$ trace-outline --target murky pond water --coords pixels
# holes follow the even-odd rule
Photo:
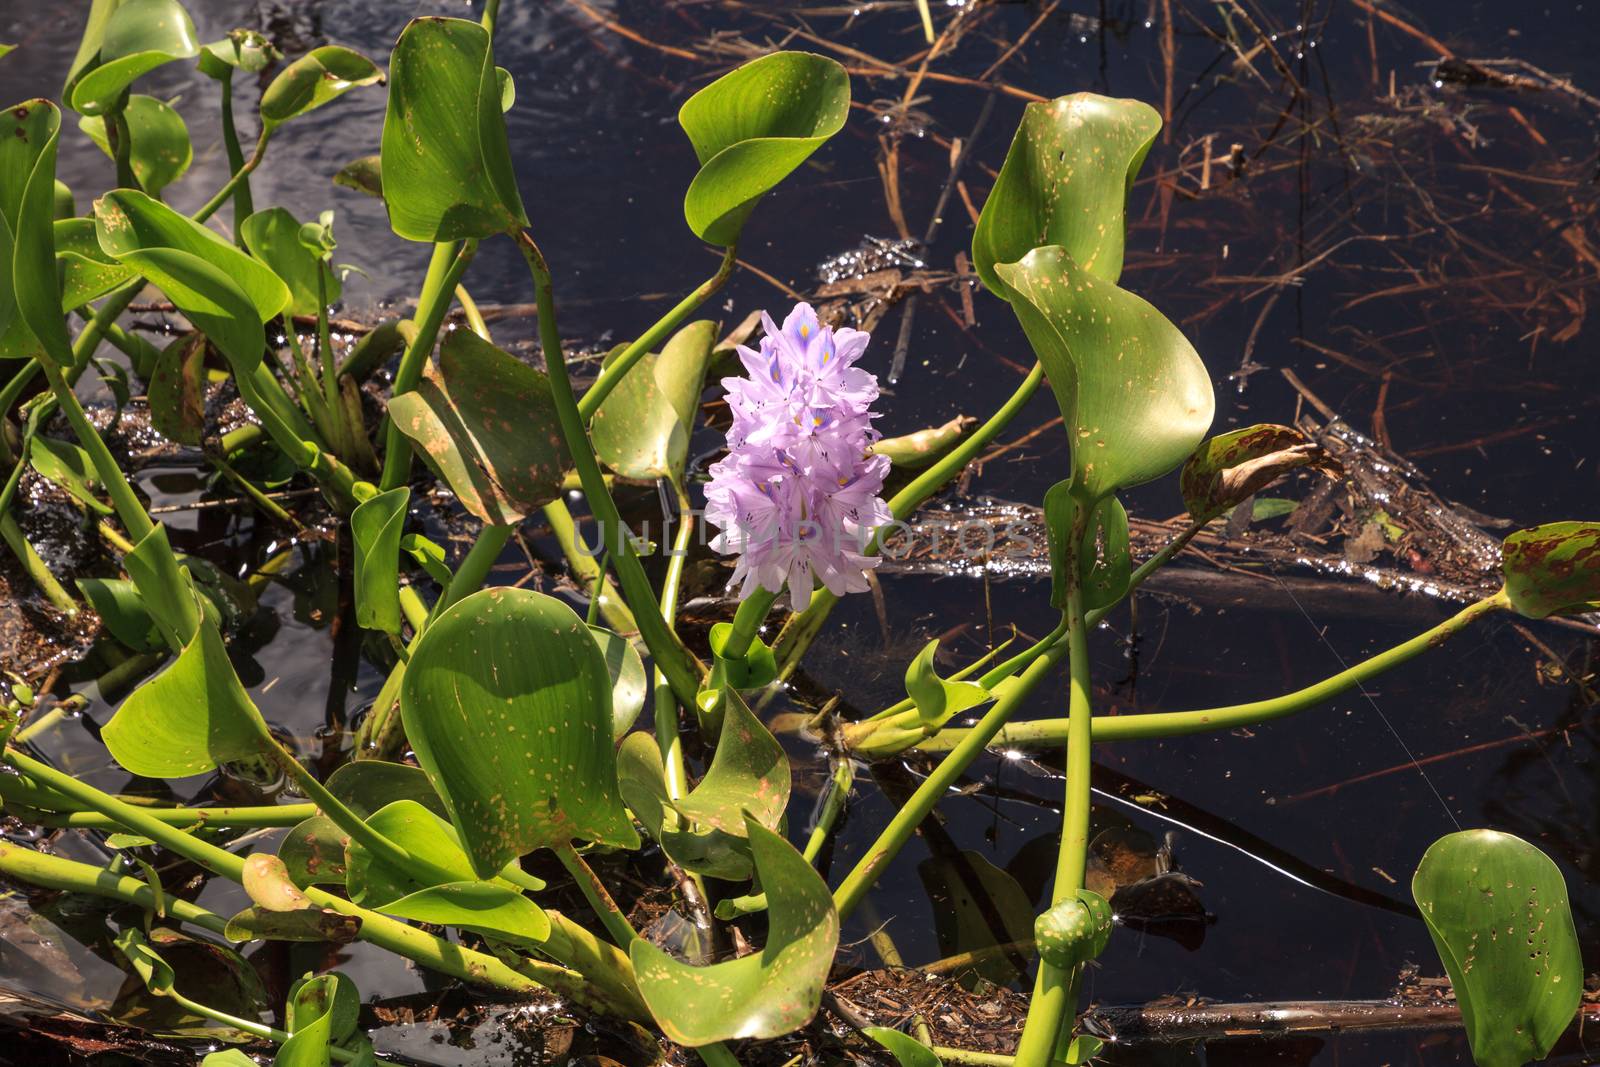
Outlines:
[[[865,366],[888,379],[882,429],[891,434],[993,410],[1015,387],[1032,356],[1011,314],[985,292],[966,300],[950,278],[1028,96],[1088,90],[1148,99],[1172,119],[1134,191],[1125,282],[1183,326],[1213,373],[1220,429],[1326,408],[1415,465],[1439,497],[1520,526],[1593,514],[1600,478],[1591,306],[1600,292],[1597,163],[1600,77],[1587,5],[1288,3],[1221,5],[1145,0],[948,5],[963,26],[906,98],[925,45],[911,4],[505,0],[496,53],[518,82],[509,128],[530,217],[555,270],[568,345],[594,349],[633,335],[718,262],[683,225],[680,199],[696,163],[674,119],[680,102],[748,49],[776,44],[830,52],[852,67],[856,105],[847,128],[755,213],[741,248],[744,270],[708,310],[728,325],[818,287],[817,263],[876,239],[935,236],[915,253],[928,286],[883,312]],[[1600,966],[1600,770],[1593,696],[1570,682],[1591,665],[1592,635],[1496,619],[1327,707],[1258,730],[1096,749],[1097,825],[1130,825],[1171,843],[1205,914],[1118,932],[1089,979],[1089,998],[1110,1005],[1197,994],[1224,1001],[1383,997],[1409,963],[1439,970],[1424,927],[1410,912],[1409,876],[1427,843],[1460,825],[1505,828],[1549,851],[1566,875],[1589,969]],[[1449,610],[1373,590],[1358,610],[1333,610],[1315,595],[1250,593],[1259,576],[1221,572],[1216,595],[1142,594],[1094,635],[1097,705],[1122,711],[1175,710],[1238,702],[1309,683],[1405,638]],[[845,933],[855,942],[881,927],[912,966],[966,949],[959,885],[1009,878],[1032,907],[1047,892],[1061,795],[1057,756],[982,759],[886,875]],[[897,573],[837,609],[792,690],[767,711],[808,710],[835,693],[861,714],[898,698],[905,661],[933,635],[963,663],[1013,627],[1037,637],[1053,625],[1046,581]],[[332,763],[384,677],[364,656],[333,544],[299,544],[234,647],[242,676],[264,713],[315,759]],[[339,259],[364,269],[346,283],[346,311],[359,317],[413,298],[429,249],[393,237],[380,204],[328,181],[348,160],[377,150],[383,94],[359,91],[287,128],[255,180],[257,203],[338,212]],[[211,1],[191,5],[203,40],[241,25],[267,28],[291,51],[332,40],[383,57],[406,20],[438,3]],[[225,495],[180,460],[142,476],[181,547],[244,575],[285,548],[286,537],[239,510],[188,506]],[[1270,1047],[1214,1041],[1205,1053],[1125,1052],[1118,1063],[1470,1063],[1458,1035],[1309,1037]],[[965,487],[967,494],[1033,503],[1064,473],[1065,451],[1049,394],[1041,391]],[[87,4],[5,5],[0,38],[23,46],[0,62],[0,97],[18,98],[58,88]],[[195,138],[196,164],[169,199],[192,210],[225,178],[212,83],[168,68],[143,91],[178,97]],[[924,769],[911,759],[866,772],[822,867],[836,881],[855,861]],[[111,711],[93,681],[99,662],[67,671],[61,684],[90,696],[89,710],[41,743],[56,764],[109,789],[129,786],[94,736]],[[508,242],[487,243],[467,279],[483,304],[531,302],[525,272]],[[36,967],[0,964],[0,983],[89,1004],[114,991],[119,976],[82,960],[84,986],[57,990]],[[81,192],[111,184],[112,164],[72,130],[63,136],[61,177]],[[373,955],[351,967],[368,997],[417,993],[424,980]],[[798,838],[826,769],[809,743],[793,741],[799,787],[789,831]],[[1131,513],[1158,520],[1182,510],[1171,480],[1128,494]],[[1064,716],[1065,686],[1042,689],[1021,717]],[[528,578],[528,557],[514,545],[494,574],[501,583]],[[183,794],[247,794],[245,783],[193,781]],[[529,341],[528,319],[497,320],[502,344]],[[422,1062],[463,1063],[463,1050],[432,1051],[406,1046]],[[1521,62],[1437,69],[1440,56]],[[530,524],[528,549],[553,560],[551,541]],[[970,147],[957,182],[949,182],[956,138]],[[716,571],[705,566],[699,593],[715,593]],[[531,582],[562,592],[543,570]],[[852,955],[879,965],[865,942]]]

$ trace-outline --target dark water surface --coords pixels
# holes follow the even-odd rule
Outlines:
[[[930,71],[1048,96],[1083,90],[1167,101],[1164,28],[1171,19],[1171,134],[1156,145],[1133,196],[1126,284],[1182,325],[1213,372],[1218,428],[1293,418],[1302,399],[1279,371],[1291,369],[1320,400],[1418,465],[1439,495],[1520,526],[1595,514],[1600,465],[1595,366],[1597,100],[1579,93],[1460,86],[1435,76],[1438,47],[1471,59],[1515,58],[1600,94],[1593,4],[1417,1],[1385,22],[1355,0],[1244,4],[1066,1],[935,6],[940,27],[958,13],[969,27]],[[1171,937],[1120,928],[1089,980],[1094,1001],[1129,1004],[1171,994],[1240,1000],[1383,997],[1409,962],[1440,971],[1423,925],[1409,914],[1409,876],[1428,843],[1457,827],[1493,826],[1537,842],[1563,867],[1591,972],[1600,964],[1600,778],[1594,708],[1547,668],[1554,655],[1580,670],[1593,650],[1582,634],[1491,618],[1438,651],[1316,711],[1253,731],[1097,748],[1098,823],[1168,833],[1213,922]],[[593,349],[632,336],[717,265],[682,222],[681,197],[696,164],[674,117],[685,96],[726,68],[741,44],[823,49],[800,32],[914,72],[924,42],[911,4],[593,1],[588,6],[651,43],[621,37],[566,0],[504,0],[496,56],[518,82],[509,131],[532,224],[554,267],[568,345]],[[972,142],[961,180],[980,206],[1025,104],[1018,93],[929,78],[903,113],[904,78],[847,51],[856,103],[848,127],[762,205],[747,228],[740,257],[800,292],[814,289],[818,261],[895,232],[878,164],[898,141],[899,195],[909,232],[923,235],[950,170],[950,138]],[[1307,684],[1416,633],[1416,615],[1377,595],[1365,616],[1323,616],[1316,603],[1251,611],[1142,595],[1094,636],[1098,705],[1124,711],[1186,709],[1248,700]],[[949,903],[926,892],[938,864],[967,849],[1008,871],[1035,902],[1046,894],[1059,820],[1059,758],[991,758],[973,766],[970,794],[948,799],[845,932],[854,942],[882,923],[910,965],[955,952],[939,935]],[[1052,625],[1047,583],[897,575],[883,578],[884,618],[865,595],[839,605],[795,689],[809,698],[837,693],[864,714],[898,698],[905,661],[935,634],[964,662],[1011,625],[1035,637]],[[348,743],[339,727],[372,700],[382,680],[343,619],[331,545],[304,546],[238,645],[241,673],[263,711],[313,755]],[[328,182],[349,159],[377,151],[384,94],[359,91],[285,128],[254,180],[255,201],[307,217],[337,209],[338,260],[364,268],[344,288],[353,315],[413,299],[430,250],[393,237],[380,204]],[[902,373],[881,404],[888,434],[993,410],[1015,387],[1032,355],[1011,314],[988,293],[973,293],[977,328],[965,328],[958,291],[941,283],[919,298]],[[203,40],[243,25],[383,56],[412,14],[467,14],[464,4],[228,2],[191,4]],[[0,62],[0,98],[56,93],[88,4],[3,4],[0,38],[23,46]],[[1470,1063],[1463,1039],[1437,1036],[1300,1041],[1278,1053],[1214,1043],[1195,1063]],[[226,177],[210,81],[170,67],[145,80],[143,92],[177,97],[195,140],[196,163],[169,200],[195,208]],[[278,549],[277,535],[244,513],[217,510],[165,516],[187,549],[250,570]],[[1049,428],[986,464],[968,492],[1033,503],[1066,469],[1061,431]],[[824,869],[837,882],[871,842],[923,765],[864,774]],[[86,717],[43,743],[58,764],[111,789],[128,785],[91,734],[112,710],[97,698]],[[507,241],[486,243],[466,280],[480,303],[531,302],[526,272]],[[731,326],[753,308],[788,305],[777,286],[746,270],[705,311]],[[112,184],[112,164],[71,129],[63,137],[61,174],[81,195]],[[956,193],[923,260],[944,272],[970,241],[971,218]],[[368,997],[417,991],[415,973],[364,956],[354,969]],[[797,794],[789,831],[799,841],[822,770],[811,747],[796,741]],[[1130,512],[1161,519],[1182,510],[1172,479],[1130,493]],[[865,366],[887,376],[904,306],[884,315]],[[179,467],[145,485],[165,503],[192,500],[203,486]],[[1043,390],[1001,440],[1014,442],[1056,415]],[[1041,689],[1021,718],[1065,715],[1065,682]],[[521,550],[508,551],[495,580],[516,582],[528,569]],[[496,324],[502,344],[527,340],[528,322]],[[1029,29],[1028,39],[990,76],[987,69]]]

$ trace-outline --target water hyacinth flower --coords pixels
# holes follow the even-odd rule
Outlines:
[[[739,556],[731,583],[746,598],[759,588],[778,594],[787,582],[794,611],[806,608],[817,578],[835,595],[868,590],[865,573],[880,561],[864,552],[875,529],[893,520],[880,492],[891,461],[866,450],[881,436],[871,427],[878,390],[876,376],[854,365],[864,352],[871,335],[860,330],[822,326],[810,304],[799,303],[780,327],[763,312],[764,335],[757,351],[743,345],[737,349],[748,376],[722,379],[734,421],[727,434],[728,456],[711,467],[704,518],[721,532],[710,543],[715,551]]]

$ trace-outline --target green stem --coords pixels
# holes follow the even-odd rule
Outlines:
[[[814,864],[845,805],[853,785],[854,765],[849,757],[835,759],[830,789],[802,853],[803,858],[809,863]],[[719,918],[728,919],[765,910],[768,904],[765,892],[734,898],[728,898],[718,904],[717,913]]]
[[[434,618],[463,598],[483,588],[490,572],[515,528],[510,525],[485,525],[455,571],[451,581],[430,613],[430,618]]]
[[[1510,606],[1503,590],[1470,605],[1434,627],[1398,645],[1305,688],[1270,699],[1202,710],[1092,717],[1092,741],[1097,742],[1160,739],[1196,733],[1253,727],[1318,706],[1334,697],[1441,644],[1479,618]],[[1008,725],[990,740],[995,745],[1032,747],[1058,744],[1069,738],[1069,720],[1056,719]],[[959,746],[969,735],[966,729],[948,729],[916,746],[923,751],[941,751]]]
[[[863,899],[872,884],[969,765],[981,754],[987,742],[1005,723],[1038,683],[1044,679],[1064,655],[1065,649],[1059,643],[1052,643],[1045,652],[1028,667],[993,705],[967,738],[931,772],[899,810],[835,891],[834,899],[841,917],[847,916]]]
[[[626,951],[639,936],[618,906],[603,883],[577,851],[569,844],[552,847],[558,858],[577,884],[580,890],[617,945]]]
[[[36,851],[32,849],[8,843],[0,843],[0,872],[13,879],[50,889],[118,900],[152,911],[156,904],[154,891],[142,880],[113,873],[103,868]],[[224,918],[186,900],[167,894],[163,901],[167,913],[174,918],[221,936],[227,926]]]
[[[737,662],[745,659],[778,594],[758,587],[754,593],[740,601],[719,655],[722,659]]]
[[[581,420],[566,369],[556,317],[556,311],[548,265],[532,238],[524,231],[517,235],[518,246],[528,264],[536,292],[539,331],[553,398],[564,437],[602,535],[602,544],[611,554],[620,585],[635,615],[641,636],[680,703],[693,707],[701,673],[694,659],[662,616],[644,569],[633,550],[632,540],[609,492]]]
[[[736,248],[729,245],[717,272],[684,298],[629,345],[603,369],[578,403],[580,420],[587,426],[609,394],[632,367],[671,333],[690,314],[726,284],[736,265]]]
[[[654,682],[652,703],[655,734],[662,757],[667,790],[670,798],[676,800],[687,794],[689,785],[679,730],[679,707],[665,677],[658,668],[653,673]],[[669,627],[675,627],[682,575],[695,528],[690,497],[677,478],[673,482],[677,502],[679,523],[673,542],[660,598],[661,614]]]
[[[264,126],[250,157],[234,171],[231,177],[205,205],[190,218],[197,222],[205,222],[226,202],[260,164],[271,136],[271,129]],[[235,218],[235,224],[243,220],[243,215]]]
[[[89,453],[99,479],[110,497],[120,519],[134,542],[138,542],[155,529],[154,525],[103,440],[90,422],[75,394],[65,380],[60,369],[47,359],[41,362],[48,381],[81,446]]]
[[[126,118],[125,111],[120,107],[106,117],[108,132],[112,141],[113,156],[115,163],[118,187],[137,190],[141,189],[131,165],[131,134]]]
[[[221,127],[230,173],[236,174],[242,172],[246,175],[236,183],[233,193],[234,228],[237,233],[239,224],[253,213],[253,202],[248,177],[248,171],[244,171],[245,159],[237,133],[232,105],[233,91],[232,67],[227,70],[227,76],[221,79]]]
[[[455,299],[461,306],[468,326],[475,334],[483,339],[492,343],[492,338],[486,322],[479,307],[466,288],[458,283],[454,290]]]
[[[903,520],[953,478],[1003,430],[1032,397],[1043,380],[1043,368],[1037,361],[1010,398],[981,426],[954,449],[928,467],[889,501],[889,508],[896,520]],[[807,609],[790,617],[777,639],[775,649],[784,677],[789,674],[838,600],[836,595],[823,588],[816,593]],[[888,531],[879,530],[866,554],[877,554]]]
[[[401,358],[391,390],[391,397],[404,394],[417,386],[449,306],[450,296],[476,251],[477,241],[470,240],[462,243],[444,242],[435,244],[418,301],[415,332]],[[406,483],[409,478],[412,455],[411,442],[391,419],[386,433],[384,463],[379,491],[388,491]]]
[[[930,1049],[942,1062],[965,1065],[969,1067],[1011,1067],[1014,1062],[1013,1057],[999,1054],[978,1052],[948,1047],[934,1046]]]
[[[637,635],[638,625],[633,614],[607,576],[604,567],[578,543],[575,520],[565,502],[558,498],[544,505],[542,510],[546,520],[571,569],[599,610],[609,628],[623,635]]]

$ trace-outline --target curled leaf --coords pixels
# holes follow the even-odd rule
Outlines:
[[[140,186],[153,196],[182,177],[192,162],[193,152],[187,127],[179,113],[164,101],[146,95],[132,94],[123,110],[129,133],[130,163]],[[80,119],[79,127],[109,157],[115,157],[107,135],[105,117],[87,114]]]
[[[1110,902],[1092,890],[1080,889],[1075,896],[1058,902],[1035,920],[1035,937],[1040,958],[1066,971],[1096,957],[1105,949],[1113,926],[1113,914]]]
[[[613,741],[619,741],[627,734],[642,711],[648,687],[648,678],[641,657],[630,641],[609,629],[591,625],[589,629],[605,661],[612,683]]]
[[[350,528],[355,547],[354,585],[357,621],[359,626],[398,635],[401,631],[402,615],[399,598],[398,567],[400,547],[410,496],[409,488],[402,486],[379,494],[358,505],[350,517]]]
[[[382,82],[382,72],[371,60],[347,48],[328,45],[313,49],[290,64],[275,77],[261,95],[260,111],[264,127],[269,130],[319,107],[355,88]]]
[[[246,892],[259,908],[275,912],[288,912],[305,910],[312,905],[291,879],[285,863],[277,856],[265,853],[254,853],[245,859],[242,883]]]
[[[300,241],[302,225],[287,209],[279,207],[256,212],[239,223],[239,235],[252,256],[266,265],[288,288],[290,295],[289,311],[296,315],[314,316],[326,306],[337,302],[342,294],[342,286],[330,263]]]
[[[1198,521],[1221,515],[1259,492],[1293,469],[1312,467],[1337,475],[1342,474],[1342,464],[1298,430],[1285,426],[1261,424],[1215,436],[1202,443],[1185,463],[1180,476],[1180,488],[1188,513]]]
[[[1131,579],[1132,567],[1128,521],[1125,509],[1115,495],[1109,495],[1090,505],[1083,504],[1072,491],[1071,482],[1062,481],[1046,492],[1044,506],[1052,563],[1052,604],[1064,608],[1066,604],[1065,580],[1071,539],[1075,530],[1082,530],[1080,545],[1076,554],[1079,585],[1085,612],[1116,604],[1126,593]]]
[[[124,90],[138,77],[166,63],[196,56],[200,50],[191,18],[178,0],[125,0],[113,9],[99,30],[98,50],[84,66],[74,65],[75,73],[64,92],[74,110],[86,115],[98,115],[117,109]]]
[[[948,681],[938,676],[934,663],[939,643],[938,638],[927,643],[908,666],[905,676],[906,693],[912,698],[925,729],[932,732],[955,716],[990,699],[990,693],[977,683],[962,681]]]
[[[1576,614],[1600,609],[1600,523],[1567,521],[1548,524],[1514,533],[1507,537],[1502,547],[1502,567],[1506,592],[1514,609],[1528,618],[1541,618],[1559,614]]]

